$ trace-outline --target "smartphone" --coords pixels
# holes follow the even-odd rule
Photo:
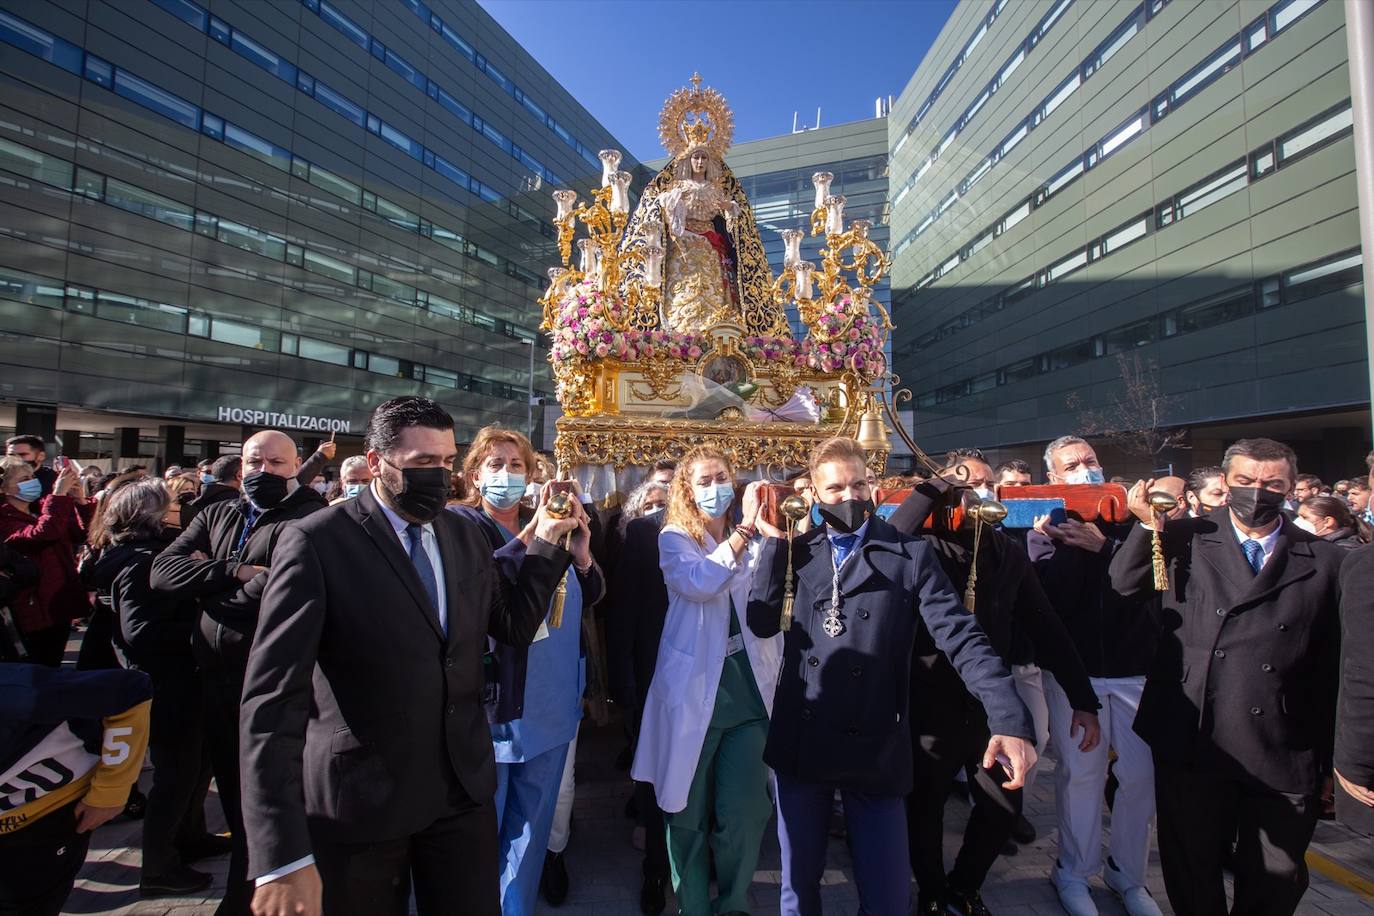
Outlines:
[[[63,472],[72,464],[72,460],[66,456],[58,455],[53,461],[53,468],[59,475]]]

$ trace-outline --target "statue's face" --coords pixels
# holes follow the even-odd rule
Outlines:
[[[705,150],[698,149],[691,154],[690,161],[691,171],[694,176],[699,175],[704,175],[706,171],[709,155]]]

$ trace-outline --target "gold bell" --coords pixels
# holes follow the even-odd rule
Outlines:
[[[1148,500],[1153,511],[1162,514],[1166,514],[1173,511],[1178,508],[1178,503],[1176,497],[1166,491],[1156,490],[1148,493]]]
[[[790,630],[793,618],[795,595],[792,550],[792,542],[796,524],[809,515],[810,508],[805,499],[799,495],[794,494],[784,499],[779,507],[782,513],[787,518],[787,557],[785,587],[780,619],[780,629],[785,632]]]
[[[977,515],[978,520],[985,524],[994,525],[1001,523],[1006,517],[1008,513],[1007,507],[1001,502],[992,498],[980,498],[972,508],[973,512]]]
[[[546,514],[552,518],[562,520],[569,518],[573,512],[573,501],[567,492],[558,492],[551,497],[545,507]]]
[[[857,441],[864,450],[871,453],[878,452],[886,452],[890,447],[890,434],[883,419],[881,411],[874,401],[870,400],[868,408],[860,418],[858,429]]]
[[[1157,520],[1152,536],[1152,567],[1155,590],[1163,592],[1169,589],[1166,558],[1163,552],[1160,525]],[[1161,516],[1173,511],[1178,507],[1177,499],[1171,494],[1164,491],[1156,490],[1148,493],[1147,498],[1153,512]]]

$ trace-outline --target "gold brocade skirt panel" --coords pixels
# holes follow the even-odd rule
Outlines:
[[[666,264],[664,314],[670,329],[681,332],[698,332],[709,326],[714,318],[726,311],[726,298],[725,275],[716,250],[705,237],[690,232],[671,239]]]

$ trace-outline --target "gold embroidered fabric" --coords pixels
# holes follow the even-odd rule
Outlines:
[[[666,267],[664,306],[665,318],[669,329],[681,332],[700,332],[710,325],[714,316],[727,311],[725,278],[718,254],[707,238],[687,230],[680,236],[672,238],[669,246]]]

